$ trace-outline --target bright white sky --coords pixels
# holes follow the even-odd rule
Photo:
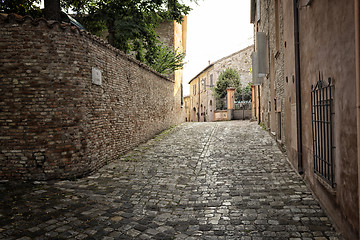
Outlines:
[[[184,90],[184,96],[189,95],[189,87],[188,82],[207,66],[209,60],[213,62],[253,44],[253,26],[250,22],[250,0],[199,0],[198,5],[194,4],[188,4],[194,9],[188,14],[187,31],[187,54],[185,60],[187,63],[184,67],[184,76],[183,80]]]

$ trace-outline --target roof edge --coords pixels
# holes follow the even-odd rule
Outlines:
[[[254,44],[250,45],[240,50],[235,52],[220,59],[212,63],[206,67],[201,71],[194,77],[189,81],[189,84],[204,72],[209,68],[215,64],[225,59],[242,52],[248,50],[250,48],[254,47]]]

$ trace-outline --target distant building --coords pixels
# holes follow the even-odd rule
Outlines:
[[[183,16],[183,21],[181,24],[175,21],[165,21],[158,26],[155,31],[159,36],[161,41],[166,45],[172,47],[176,51],[186,53],[186,49],[187,27],[187,16]],[[174,88],[174,95],[179,94],[183,95],[183,70],[181,69],[175,71],[175,73],[168,77],[175,81]],[[183,96],[181,96],[181,103],[183,106]]]
[[[190,96],[185,96],[184,99],[185,116],[185,122],[189,122],[190,120]]]
[[[199,122],[214,121],[215,119],[216,101],[212,90],[216,85],[217,79],[221,72],[228,68],[233,68],[239,73],[242,86],[244,87],[251,82],[251,76],[250,72],[251,66],[251,54],[253,50],[253,45],[248,47],[223,58],[213,63],[211,63],[192,79],[190,81],[190,121],[195,122]]]

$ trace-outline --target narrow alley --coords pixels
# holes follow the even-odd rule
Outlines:
[[[3,181],[0,185],[0,239],[192,239],[343,239],[335,231],[331,222],[302,180],[290,166],[274,140],[255,122],[241,121],[210,123],[184,123],[164,132],[126,155],[107,165],[91,176],[71,181],[41,182],[23,184]]]

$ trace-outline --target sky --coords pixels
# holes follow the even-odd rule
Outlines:
[[[188,14],[187,25],[187,46],[184,70],[183,74],[184,96],[189,95],[189,87],[188,82],[200,72],[208,65],[208,61],[214,62],[222,58],[253,44],[253,26],[250,22],[250,0],[198,0],[198,5],[192,3],[188,4],[194,9]]]

